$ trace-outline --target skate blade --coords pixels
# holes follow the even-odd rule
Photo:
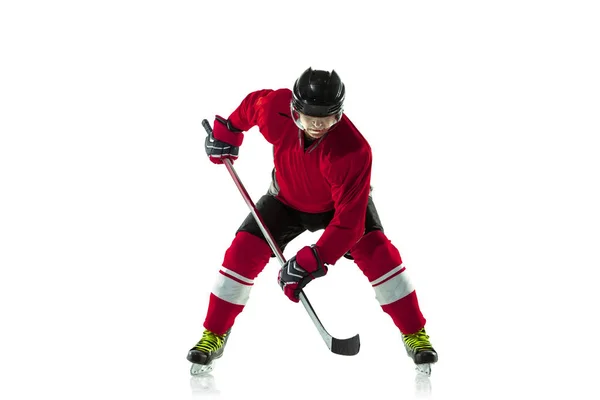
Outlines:
[[[416,364],[415,370],[420,374],[427,376],[431,376],[431,364]]]
[[[210,374],[203,374],[190,377],[190,385],[193,397],[196,398],[202,397],[206,400],[205,396],[210,395],[217,395],[220,393],[216,385],[214,376]]]
[[[421,373],[417,373],[414,380],[415,388],[415,394],[420,398],[429,398],[432,390],[430,377],[427,375]]]
[[[201,364],[197,364],[193,363],[190,369],[190,374],[193,376],[205,375],[208,374],[213,371],[214,367],[214,360],[210,363],[205,365]]]

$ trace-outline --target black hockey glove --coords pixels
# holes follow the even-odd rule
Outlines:
[[[239,151],[239,147],[242,143],[243,139],[243,132],[237,128],[233,127],[229,120],[226,120],[217,115],[215,119],[213,131],[212,135],[208,135],[205,141],[205,149],[210,161],[216,164],[222,164],[224,158],[229,158],[232,163],[238,158]]]
[[[316,278],[325,276],[328,270],[327,266],[322,262],[320,256],[318,255],[316,247],[314,245],[310,246],[306,246],[299,250],[297,254],[288,260],[281,268],[278,275],[278,282],[284,293],[289,299],[295,302],[299,302],[299,293],[309,282]]]

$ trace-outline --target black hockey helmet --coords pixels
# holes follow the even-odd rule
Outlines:
[[[296,81],[293,87],[292,109],[303,114],[314,117],[324,117],[338,114],[339,119],[343,111],[343,105],[345,97],[345,87],[337,73],[333,69],[331,72],[320,70],[314,70],[308,67]]]

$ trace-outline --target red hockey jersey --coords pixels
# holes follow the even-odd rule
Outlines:
[[[279,187],[277,198],[290,207],[308,213],[317,213],[335,210],[333,218],[315,245],[324,263],[333,264],[347,252],[360,238],[364,232],[366,210],[370,188],[372,157],[370,145],[348,118],[346,114],[324,137],[316,141],[305,150],[304,135],[295,124],[290,114],[291,91],[287,89],[272,90],[266,89],[250,93],[228,118],[234,126],[245,132],[256,125],[265,139],[274,146],[275,179]]]

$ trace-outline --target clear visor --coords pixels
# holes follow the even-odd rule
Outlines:
[[[332,128],[341,118],[342,112],[330,116],[322,117],[315,117],[306,115],[299,112],[295,110],[293,106],[291,106],[291,110],[292,116],[297,126],[301,129],[308,132],[325,132]]]

